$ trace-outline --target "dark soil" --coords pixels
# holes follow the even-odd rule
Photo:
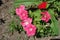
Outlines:
[[[59,40],[60,36],[54,37],[50,37],[40,38],[36,38],[35,36],[35,39],[32,37],[28,38],[25,33],[24,35],[24,32],[21,32],[20,34],[16,31],[13,32],[13,35],[9,30],[9,24],[14,17],[9,13],[10,8],[14,7],[13,6],[13,4],[14,0],[0,0],[0,40],[49,40],[52,38],[58,38]],[[59,23],[60,25],[60,18],[58,18]]]

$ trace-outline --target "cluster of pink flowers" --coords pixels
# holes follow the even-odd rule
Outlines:
[[[28,13],[28,12],[29,11],[25,10],[25,6],[24,5],[20,5],[20,7],[18,8],[16,8],[16,13],[19,17],[22,22],[19,24],[21,24],[23,28],[26,32],[28,36],[32,36],[35,35],[36,31],[36,26],[32,24],[32,18],[29,18]],[[51,17],[49,13],[47,12],[49,11],[43,11],[45,12],[41,12],[42,16],[41,20],[45,21],[43,22],[48,22],[49,21]],[[40,9],[46,9],[47,3],[48,2],[44,2],[38,5],[39,10]]]
[[[28,16],[28,12],[29,11],[25,10],[25,6],[24,5],[20,5],[20,7],[18,8],[16,8],[16,13],[19,17],[21,21],[22,20],[23,21],[19,24],[21,24],[23,28],[26,32],[28,36],[31,36],[35,35],[36,31],[36,29],[35,25],[32,24],[32,18],[29,18]]]

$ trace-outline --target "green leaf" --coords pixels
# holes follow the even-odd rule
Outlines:
[[[32,5],[33,4],[37,5],[42,1],[38,0],[15,0],[14,5],[16,7],[20,6],[22,4],[26,6],[26,7]]]
[[[19,32],[23,31],[23,29],[21,25],[20,26],[20,21],[17,17],[16,20],[12,19],[11,23],[9,25],[10,29],[8,29],[12,32],[14,32],[14,30],[17,30]],[[16,21],[17,19],[18,21],[19,22]],[[16,22],[17,22],[17,23],[16,24]]]
[[[51,16],[51,21],[52,21],[51,25],[50,25],[55,35],[58,35],[59,31],[58,33],[58,22],[54,16],[54,11],[50,9],[49,8],[49,12]]]
[[[42,10],[36,10],[32,12],[34,17],[33,24],[36,25],[37,29],[38,29],[37,32],[41,32],[39,31],[43,30],[41,25],[40,24],[41,13],[40,15],[41,11]],[[40,35],[40,34],[39,33],[39,35]]]
[[[47,8],[46,6],[47,9],[50,5],[51,4],[47,4]]]
[[[21,5],[25,5],[27,7],[33,5],[31,4],[37,5],[41,2],[22,2],[20,3],[15,3],[14,6],[17,7]]]
[[[33,18],[33,14],[31,10],[29,10],[29,15],[32,19]]]
[[[55,1],[56,0],[45,0],[49,3],[51,3]]]
[[[16,26],[16,22],[15,24],[14,20],[12,20],[9,26],[10,26],[10,31],[13,32],[14,32]]]
[[[37,26],[36,27],[38,28],[39,31],[40,29],[39,30],[40,26],[40,21],[41,13],[40,15],[41,10],[35,10],[33,13],[32,11],[34,19],[33,22],[33,24]]]
[[[40,20],[41,16],[40,12],[41,14],[41,10],[37,10],[33,12],[34,16],[35,19]]]
[[[42,0],[40,0],[15,0],[15,2],[38,2]]]

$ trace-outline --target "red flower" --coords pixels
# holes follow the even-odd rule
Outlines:
[[[37,6],[39,7],[37,8],[42,9],[46,9],[47,3],[48,2],[43,2]]]

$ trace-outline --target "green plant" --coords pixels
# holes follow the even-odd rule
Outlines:
[[[14,12],[11,13],[16,14],[15,10],[16,11],[15,9],[19,7],[21,5],[25,5],[26,9],[27,10],[29,14],[28,14],[30,18],[34,19],[33,20],[32,24],[36,25],[37,29],[36,32],[37,30],[36,35],[37,36],[41,36],[42,37],[49,36],[53,35],[51,36],[58,35],[59,34],[58,27],[58,20],[56,19],[58,16],[58,12],[60,12],[60,4],[59,6],[60,2],[60,1],[56,0],[15,0],[14,5],[14,9],[15,7]],[[41,14],[42,11],[46,11],[44,10],[48,11],[51,16],[51,18],[48,23],[42,21],[41,18],[42,17]],[[21,25],[20,24],[21,21],[19,20],[18,19],[19,23],[17,24],[16,25],[15,21],[12,21],[10,25],[12,31],[16,29],[16,30],[21,31],[19,30],[23,31],[23,29]],[[43,9],[41,10],[37,8],[38,4],[40,4],[42,2],[44,2],[42,1],[48,2],[46,9]],[[11,11],[12,11],[12,10],[11,9]],[[56,10],[57,10],[57,11],[56,12]],[[17,19],[17,18],[16,17],[16,19]]]

